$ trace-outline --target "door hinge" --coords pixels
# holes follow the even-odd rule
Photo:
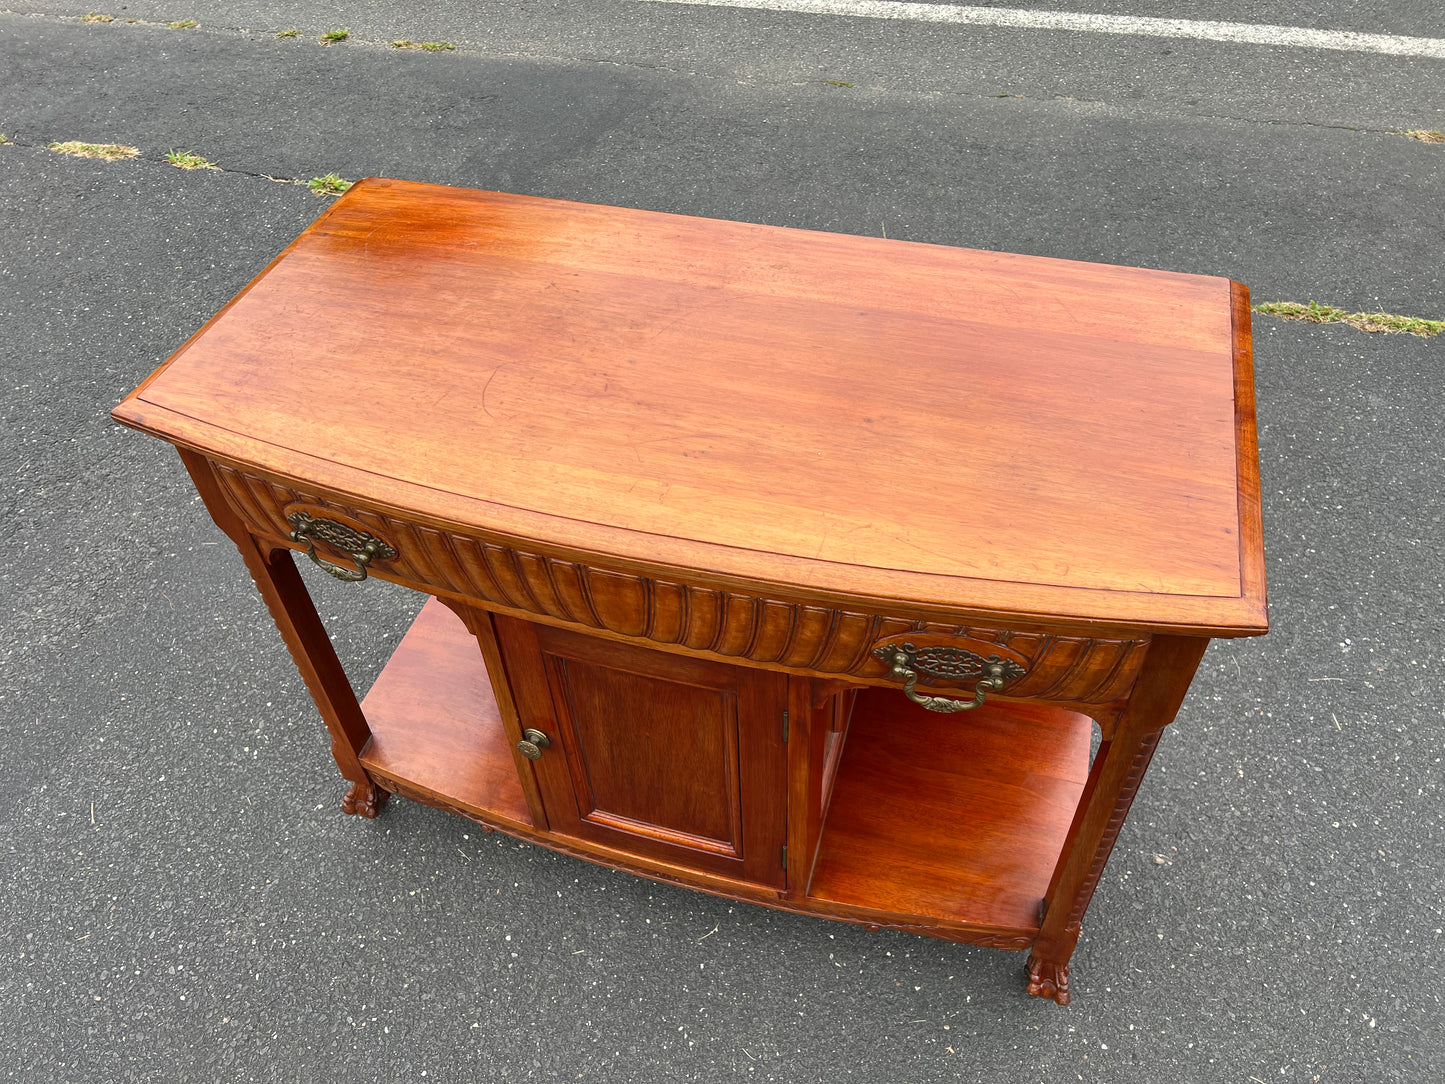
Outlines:
[[[788,853],[788,848],[786,843],[782,845],[781,852],[781,857],[782,867],[786,870],[788,863],[787,859]]]
[[[789,711],[782,711],[782,741],[786,744],[789,740]]]

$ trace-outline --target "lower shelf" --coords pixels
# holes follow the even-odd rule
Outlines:
[[[427,603],[362,704],[373,734],[361,761],[383,786],[556,849],[649,876],[771,906],[873,925],[905,927],[954,939],[1024,947],[1039,928],[1040,906],[1088,773],[1091,721],[1082,715],[1041,705],[989,704],[969,713],[944,716],[924,711],[892,689],[868,689],[857,697],[806,897],[783,900],[775,889],[695,874],[587,845],[537,829],[528,811],[514,758],[477,644],[456,615],[434,599]]]
[[[1087,778],[1092,722],[1082,715],[1042,705],[989,703],[968,713],[942,715],[924,710],[893,689],[869,689],[858,695],[807,897],[820,903],[910,916],[917,922],[957,923],[1018,931],[1039,929],[1039,909]]]
[[[515,761],[478,645],[457,616],[434,598],[427,602],[361,704],[373,735],[360,760],[370,773],[383,779],[401,782],[425,801],[457,807],[503,828],[533,828],[533,823],[517,773]]]

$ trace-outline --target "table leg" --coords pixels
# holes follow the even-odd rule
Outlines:
[[[204,457],[181,449],[180,455],[214,521],[235,543],[258,588],[331,735],[331,750],[343,777],[353,783],[341,802],[344,813],[375,818],[389,794],[371,781],[359,759],[370,737],[370,730],[352,688],[287,548],[276,548],[252,535],[226,502]]]
[[[1101,745],[1050,885],[1043,924],[1029,957],[1028,994],[1069,1004],[1069,962],[1080,935],[1082,920],[1163,731],[1178,711],[1207,643],[1208,638],[1160,636],[1153,640],[1142,672],[1111,739]]]

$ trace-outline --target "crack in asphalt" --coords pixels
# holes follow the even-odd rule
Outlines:
[[[113,165],[119,162],[158,167],[165,166],[182,172],[231,174],[265,180],[269,182],[305,187],[309,187],[309,179],[280,177],[255,171],[224,166],[216,163],[210,163],[210,168],[203,170],[181,170],[161,157],[155,157],[143,151],[140,155],[106,163]],[[41,151],[63,157],[74,157],[50,150],[50,141],[32,142],[8,137],[0,146]],[[319,198],[334,198],[343,193],[313,192]]]

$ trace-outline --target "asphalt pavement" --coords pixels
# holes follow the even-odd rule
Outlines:
[[[326,206],[297,180],[375,174],[760,222],[1230,276],[1270,299],[1445,318],[1445,149],[1399,133],[1445,127],[1445,60],[627,2],[438,4],[131,1],[102,24],[56,4],[0,16],[0,259],[0,595],[7,617],[0,632],[0,915],[0,1079],[24,1081],[1107,1081],[1429,1081],[1445,1073],[1442,792],[1445,340],[1254,320],[1272,631],[1265,639],[1215,642],[1137,800],[1086,920],[1068,1009],[1025,997],[1019,955],[789,916],[654,884],[483,832],[462,819],[398,800],[374,823],[344,816],[324,729],[233,548],[208,520],[170,447],[112,424],[106,413]],[[1445,37],[1437,4],[1117,1],[1086,10]],[[420,600],[382,584],[359,590],[307,575],[358,687],[378,672]],[[141,156],[117,163],[62,157],[46,147],[66,139],[135,145]],[[221,168],[185,173],[165,163],[169,149],[199,152]],[[401,38],[457,45],[436,54],[390,49]],[[345,26],[352,39],[326,48],[316,37]]]

